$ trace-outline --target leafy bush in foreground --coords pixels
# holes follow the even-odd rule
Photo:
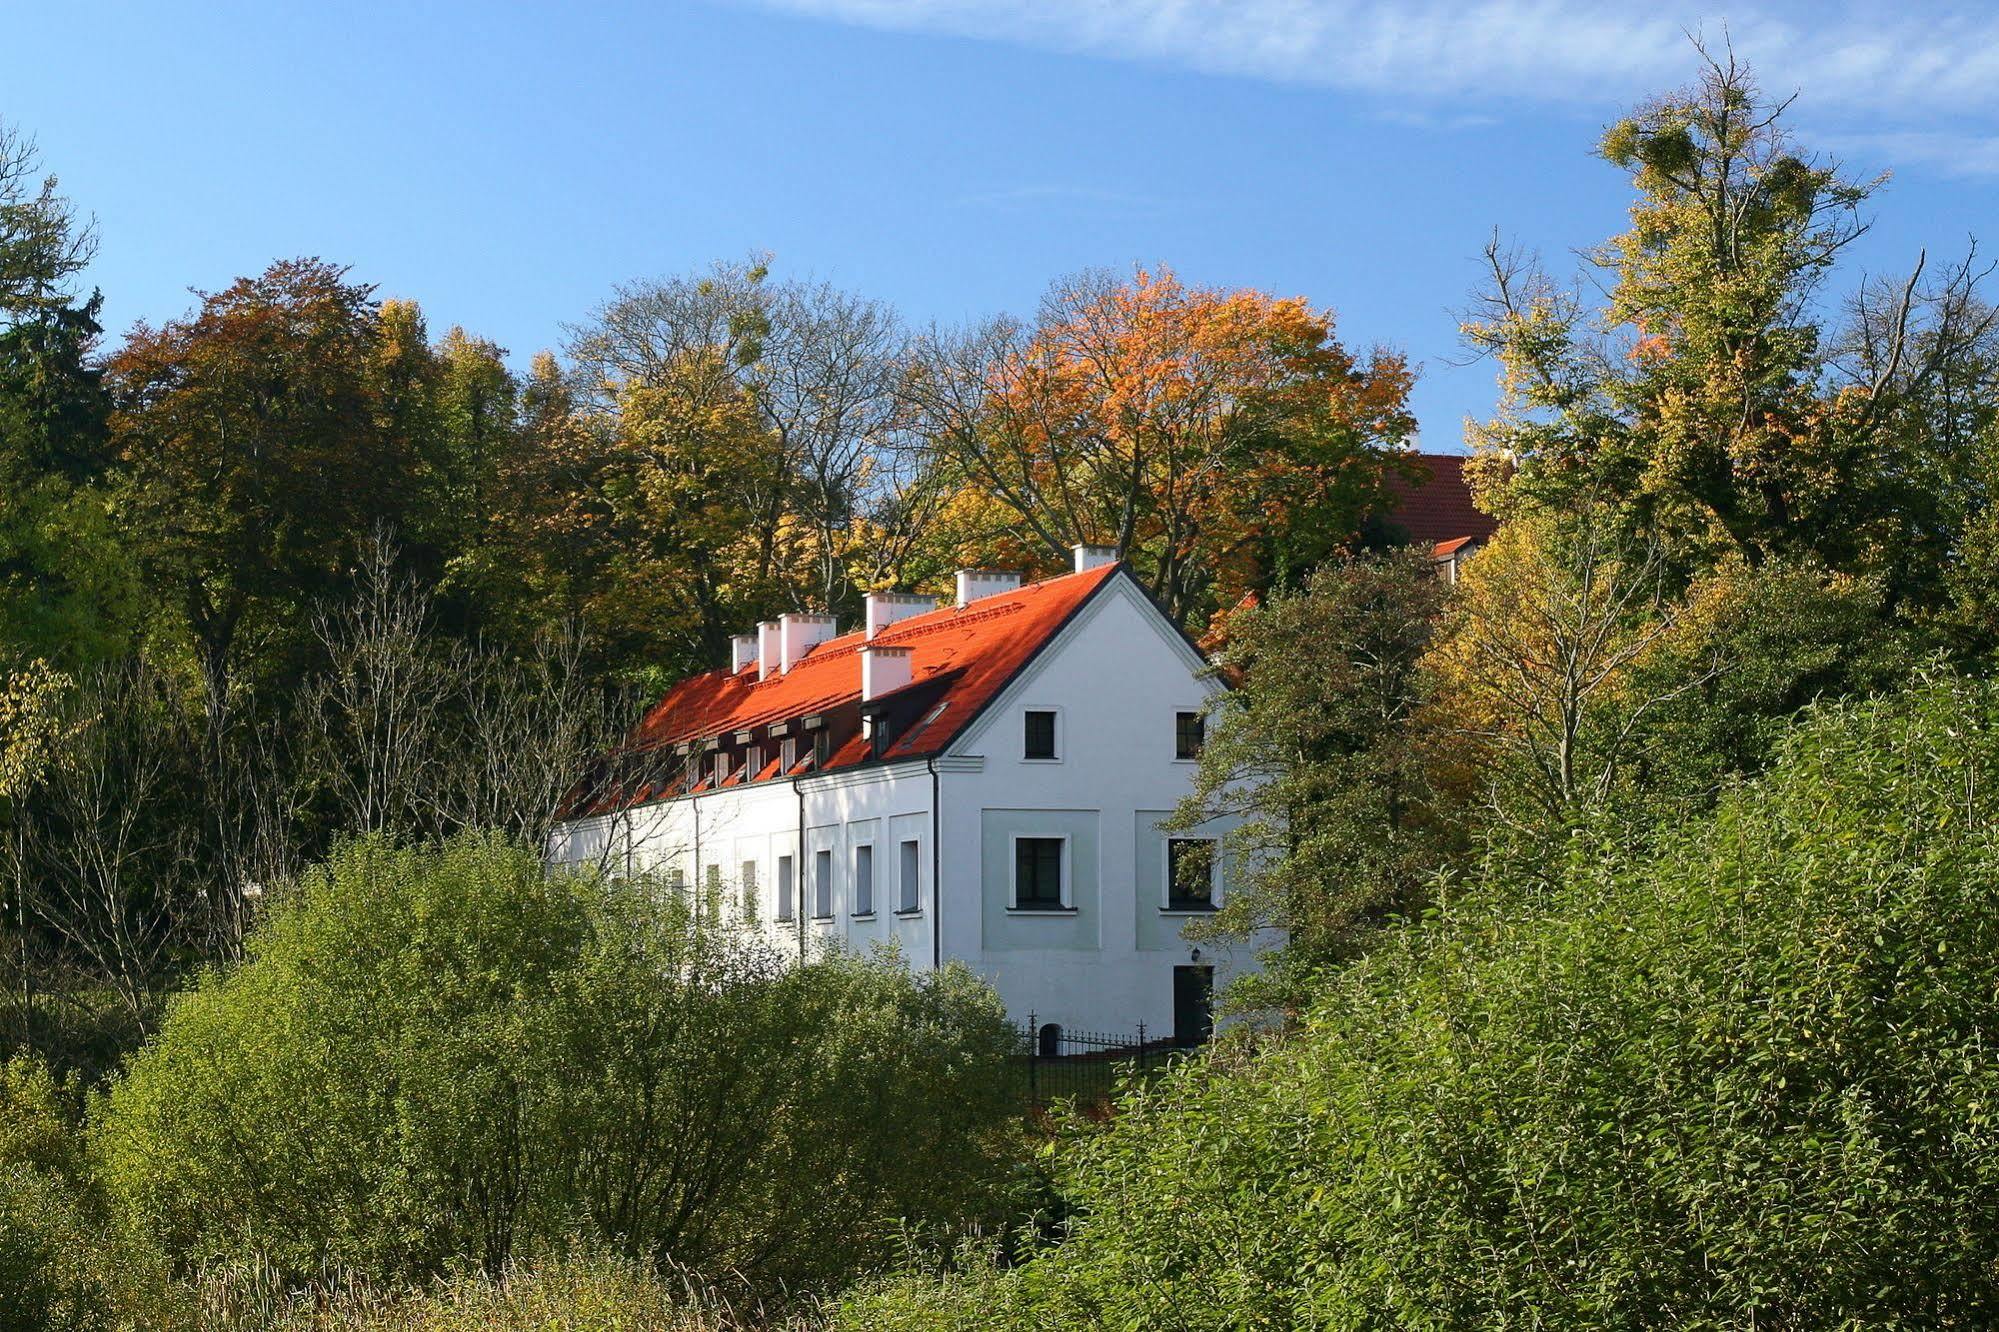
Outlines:
[[[1299,1036],[1253,1060],[1220,1055],[1135,1098],[1114,1128],[1082,1149],[1065,1182],[1081,1217],[1069,1238],[1011,1273],[975,1263],[944,1280],[910,1278],[849,1299],[845,1327],[1487,1327],[1990,1326],[1999,1316],[1999,956],[1999,690],[1936,683],[1884,703],[1821,710],[1786,742],[1775,771],[1645,856],[1578,846],[1557,890],[1533,901],[1486,889],[1358,963],[1325,993]]]
[[[993,994],[960,969],[913,977],[896,962],[839,957],[799,968],[740,936],[701,925],[654,885],[546,875],[532,850],[468,839],[431,851],[357,841],[308,878],[252,940],[249,961],[183,995],[112,1094],[97,1130],[106,1189],[132,1232],[182,1265],[264,1258],[294,1276],[344,1269],[380,1279],[426,1278],[462,1256],[498,1272],[515,1256],[580,1239],[636,1259],[667,1261],[766,1291],[820,1288],[887,1256],[904,1224],[950,1224],[988,1204],[1010,1103],[1004,1057],[1012,1037]]]

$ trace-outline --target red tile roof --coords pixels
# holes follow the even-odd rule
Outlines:
[[[1391,470],[1387,485],[1395,501],[1385,520],[1406,532],[1413,543],[1430,545],[1437,556],[1450,553],[1441,546],[1467,538],[1482,543],[1496,530],[1497,520],[1476,507],[1462,469],[1470,459],[1464,456],[1426,453],[1415,456],[1424,478],[1413,480]]]
[[[892,707],[899,700],[916,707],[880,760],[891,762],[941,753],[1076,612],[1123,568],[1115,564],[1050,579],[976,600],[962,609],[952,606],[906,618],[883,629],[873,643],[911,648],[912,683],[884,697]],[[787,672],[759,681],[755,662],[734,673],[722,668],[682,680],[646,713],[613,759],[660,751],[687,742],[697,743],[860,704],[862,630],[857,630],[817,644]],[[593,812],[712,789],[712,771],[689,789],[676,775],[661,771],[624,785],[625,795],[606,794],[572,803],[570,814]],[[851,767],[871,758],[868,740],[856,731],[847,733],[819,772]],[[784,775],[774,754],[751,781]],[[734,786],[746,780],[738,768],[723,785]],[[797,770],[812,770],[802,758]]]

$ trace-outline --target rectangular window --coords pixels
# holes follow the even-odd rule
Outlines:
[[[1064,838],[1023,838],[1015,839],[1015,908],[1023,910],[1058,910],[1064,907],[1062,876]]]
[[[747,749],[744,770],[744,777],[746,781],[755,779],[760,773],[764,765],[763,749],[759,746],[752,746]]]
[[[821,919],[831,918],[833,914],[833,854],[831,850],[820,850],[815,853],[813,873],[814,917]]]
[[[777,920],[790,922],[794,917],[794,861],[791,855],[781,855],[777,862]]]
[[[1177,911],[1206,911],[1215,909],[1215,843],[1210,839],[1172,838],[1167,842],[1168,882],[1167,909]]]
[[[780,773],[788,774],[796,765],[796,740],[787,738],[781,742],[780,751]]]
[[[920,909],[920,846],[917,840],[904,840],[899,845],[899,882],[898,911],[905,913],[915,912]]]
[[[861,845],[854,848],[853,915],[868,916],[874,913],[873,845]]]
[[[685,896],[687,887],[685,871],[676,865],[668,871],[668,886],[677,899]]]
[[[745,920],[756,921],[759,911],[758,882],[758,866],[756,860],[746,860],[741,863],[740,872],[741,909]]]
[[[728,754],[724,752],[717,752],[714,757],[713,764],[713,784],[718,787],[724,783],[730,771]]]
[[[813,769],[818,770],[824,769],[829,761],[832,753],[830,732],[823,727],[813,733]]]
[[[1024,759],[1039,760],[1056,759],[1056,712],[1036,709],[1024,712]]]
[[[1175,713],[1175,757],[1180,760],[1198,760],[1205,740],[1205,720],[1202,713],[1183,711]]]
[[[723,883],[722,868],[719,863],[711,863],[705,868],[703,900],[700,906],[701,912],[711,919],[719,919],[721,913],[723,900]]]

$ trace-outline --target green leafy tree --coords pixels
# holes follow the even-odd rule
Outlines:
[[[416,852],[372,840],[352,843],[304,881],[251,941],[247,963],[188,992],[112,1094],[98,1129],[106,1185],[126,1221],[182,1264],[262,1254],[296,1277],[330,1266],[385,1278],[431,1275],[463,1257],[499,1272],[513,1255],[582,1238],[644,1261],[673,1262],[770,1292],[818,1288],[892,1256],[900,1224],[948,1224],[990,1202],[999,1134],[1012,1109],[1005,1061],[1013,1036],[992,993],[957,969],[917,978],[895,962],[836,957],[799,968],[735,933],[700,927],[659,885],[547,876],[537,852],[479,839]]]
[[[1230,863],[1241,867],[1235,887],[1206,931],[1251,939],[1264,930],[1284,930],[1287,941],[1267,973],[1242,983],[1232,1001],[1247,1007],[1294,1007],[1309,993],[1320,970],[1350,955],[1369,925],[1416,904],[1452,833],[1434,803],[1419,718],[1423,699],[1422,663],[1447,591],[1424,553],[1401,552],[1336,560],[1321,566],[1301,588],[1231,617],[1217,668],[1237,685],[1211,708],[1193,790],[1174,817],[1178,828],[1220,824]]]
[[[1788,103],[1771,103],[1734,58],[1709,59],[1698,86],[1651,102],[1607,130],[1599,153],[1634,179],[1633,225],[1590,256],[1609,277],[1607,302],[1594,309],[1516,257],[1490,247],[1491,281],[1465,331],[1473,347],[1499,357],[1505,395],[1498,416],[1474,430],[1474,441],[1509,460],[1510,478],[1492,487],[1495,503],[1563,509],[1587,500],[1622,534],[1657,549],[1678,587],[1733,558],[1753,570],[1773,561],[1883,579],[1888,609],[1936,605],[1961,545],[1978,421],[1989,414],[1994,314],[1977,296],[1979,270],[1969,259],[1934,276],[1923,261],[1904,284],[1863,286],[1843,328],[1834,326],[1823,295],[1843,253],[1867,228],[1860,211],[1882,182],[1851,180],[1796,145],[1782,121]]]
[[[1125,1101],[1113,1127],[1080,1143],[1061,1180],[1078,1218],[1063,1238],[1009,1273],[976,1263],[942,1279],[910,1279],[854,1297],[840,1327],[1525,1327],[1551,1328],[1980,1326],[1999,1311],[1995,1066],[1982,1054],[1999,1013],[1999,866],[1989,828],[1998,809],[1986,777],[1999,757],[1999,690],[1941,678],[1893,699],[1822,709],[1787,738],[1771,773],[1644,851],[1597,844],[1551,847],[1553,892],[1473,894],[1374,949],[1325,988],[1299,1036],[1254,1054],[1226,1048]]]
[[[92,357],[98,335],[99,295],[80,296],[76,282],[94,252],[94,236],[50,177],[37,178],[36,154],[20,133],[0,123],[0,653],[42,657],[75,670],[123,651],[130,641],[137,605],[132,568],[106,512],[100,481],[109,459],[107,435],[108,396]]]

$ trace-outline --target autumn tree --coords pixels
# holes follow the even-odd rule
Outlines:
[[[740,496],[753,563],[748,576],[777,588],[778,604],[841,606],[856,600],[848,565],[856,522],[881,523],[905,474],[897,454],[903,334],[893,311],[879,303],[825,284],[774,280],[761,257],[742,263],[716,265],[704,275],[624,285],[571,340],[570,355],[601,408],[612,409],[632,390],[687,396],[690,409],[700,410],[720,393],[735,396],[776,450],[775,467],[741,477]],[[705,367],[690,380],[688,367]]]
[[[1115,545],[1174,618],[1189,624],[1248,590],[1293,582],[1344,543],[1379,497],[1384,456],[1414,433],[1406,402],[1411,376],[1402,358],[1382,350],[1358,358],[1336,339],[1331,313],[1256,292],[1188,288],[1170,272],[1138,270],[1128,281],[1098,271],[1062,280],[1052,286],[1033,325],[1002,317],[963,334],[934,334],[920,345],[908,388],[928,432],[961,485],[975,491],[1052,565],[1076,542]]]
[[[139,537],[149,580],[186,625],[212,726],[225,722],[244,662],[245,644],[303,633],[310,607],[337,586],[357,535],[404,519],[413,492],[411,454],[395,433],[409,421],[405,405],[379,391],[386,347],[370,287],[349,280],[345,269],[311,259],[280,262],[219,292],[204,294],[195,313],[155,328],[139,325],[109,364],[118,404],[111,429],[128,481],[120,499],[121,517]]]
[[[1505,395],[1498,416],[1476,429],[1473,441],[1510,459],[1515,474],[1494,500],[1561,509],[1588,495],[1622,534],[1653,543],[1678,587],[1733,558],[1753,569],[1774,561],[1815,564],[1835,573],[1886,577],[1889,604],[1935,602],[1959,553],[1970,450],[1991,407],[1994,314],[1976,295],[1982,268],[1971,259],[1937,270],[1922,259],[1904,281],[1861,284],[1843,330],[1830,322],[1825,292],[1843,254],[1868,228],[1861,210],[1882,182],[1856,180],[1798,146],[1783,123],[1788,104],[1763,97],[1745,66],[1706,54],[1699,84],[1649,103],[1605,132],[1599,155],[1630,174],[1637,191],[1628,228],[1589,256],[1608,280],[1607,300],[1595,306],[1496,243],[1487,250],[1490,280],[1465,328],[1470,344],[1499,358]]]

